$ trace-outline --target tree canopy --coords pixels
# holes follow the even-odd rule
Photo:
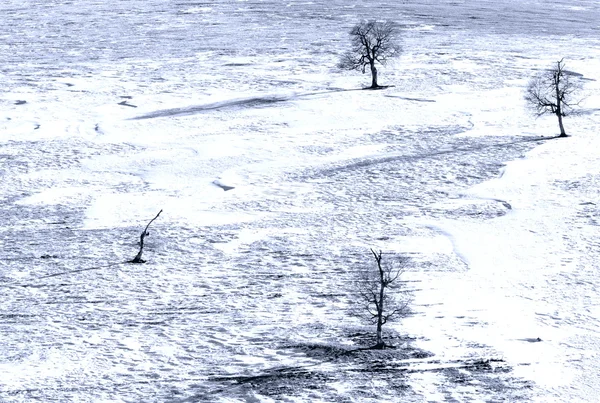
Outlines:
[[[555,67],[544,71],[533,78],[529,82],[525,92],[525,99],[529,107],[533,109],[535,114],[539,116],[546,114],[552,114],[556,115],[558,119],[561,137],[567,136],[563,125],[562,118],[573,114],[580,101],[573,98],[582,87],[575,77],[577,74],[565,70],[564,58],[557,62]]]
[[[371,88],[375,88],[379,87],[377,80],[377,70],[375,64],[385,65],[390,58],[397,57],[401,52],[401,48],[398,42],[398,30],[396,26],[393,22],[363,21],[353,27],[349,33],[351,40],[351,49],[342,55],[338,67],[348,70],[357,70],[365,73],[367,65],[369,66],[372,74],[372,83]]]

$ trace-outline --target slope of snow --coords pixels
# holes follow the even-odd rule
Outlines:
[[[502,1],[315,2],[215,1],[208,6],[190,1],[46,2],[9,0],[0,5],[0,63],[0,286],[0,400],[7,401],[396,401],[593,401],[599,392],[598,225],[598,62],[596,2]],[[367,345],[373,329],[348,314],[355,297],[351,290],[358,270],[369,265],[369,247],[413,257],[403,277],[414,290],[414,316],[386,325],[386,335],[401,349],[345,355],[345,349]],[[335,69],[336,56],[348,47],[347,31],[357,20],[395,15],[402,26],[404,54],[380,71],[380,82],[394,86],[380,91],[361,91],[369,77]],[[585,79],[584,115],[564,120],[571,138],[545,140],[557,131],[554,117],[534,119],[525,112],[521,91],[531,75],[562,57]],[[137,253],[140,231],[162,209],[146,240],[144,266],[125,263]]]

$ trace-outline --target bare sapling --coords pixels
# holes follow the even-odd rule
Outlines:
[[[141,234],[140,239],[140,244],[139,242],[140,247],[139,251],[135,257],[135,258],[130,261],[130,263],[145,263],[146,261],[142,259],[143,250],[144,248],[144,241],[146,236],[149,236],[149,232],[148,229],[152,222],[156,220],[162,212],[162,208],[158,213],[147,225]]]
[[[547,114],[553,114],[557,116],[560,132],[559,137],[567,137],[563,122],[563,117],[575,114],[581,100],[575,98],[581,89],[581,83],[577,76],[578,74],[565,70],[564,58],[559,61],[556,62],[556,66],[541,73],[531,79],[525,91],[525,99],[528,107],[532,109],[534,113],[537,117]]]
[[[361,273],[361,277],[357,283],[358,293],[358,314],[371,323],[376,325],[376,344],[369,348],[374,349],[394,348],[387,344],[383,341],[383,326],[392,320],[407,316],[410,312],[409,305],[408,290],[404,289],[400,277],[410,259],[404,256],[393,262],[383,262],[383,252],[370,249],[377,265],[372,269],[366,269]]]
[[[368,21],[362,21],[353,27],[349,33],[351,41],[351,49],[342,55],[338,64],[338,67],[345,70],[356,70],[360,71],[364,74],[368,66],[372,79],[370,89],[383,88],[378,85],[378,77],[377,64],[385,66],[388,60],[399,56],[401,52],[401,48],[398,42],[398,37],[399,33],[396,24],[390,22]]]

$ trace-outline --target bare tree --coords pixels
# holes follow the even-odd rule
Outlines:
[[[401,49],[398,43],[398,31],[395,24],[391,22],[363,21],[353,27],[350,33],[352,48],[342,56],[338,65],[339,68],[349,70],[359,70],[364,74],[368,65],[370,68],[372,79],[371,89],[379,88],[377,80],[377,73],[376,62],[384,66],[390,58],[399,56]]]
[[[408,291],[402,288],[399,279],[408,261],[408,257],[401,257],[398,261],[391,263],[383,263],[383,253],[371,249],[371,252],[376,262],[376,266],[375,270],[369,269],[361,273],[361,277],[357,285],[359,297],[358,307],[359,311],[358,314],[366,319],[370,322],[376,325],[376,344],[370,348],[377,349],[383,349],[390,346],[383,341],[383,325],[392,320],[399,317],[403,317],[409,314],[409,308]],[[392,295],[390,291],[396,291]]]
[[[564,127],[562,118],[574,114],[576,108],[582,100],[575,100],[574,95],[582,88],[580,83],[575,77],[578,74],[565,70],[564,58],[557,62],[555,67],[547,70],[539,74],[530,80],[526,89],[525,98],[528,106],[533,109],[537,116],[541,116],[545,114],[553,114],[557,116],[560,130],[560,137],[567,137]]]
[[[142,259],[143,250],[144,246],[144,241],[146,236],[149,236],[149,232],[148,229],[151,223],[157,219],[159,217],[163,210],[161,209],[158,213],[147,225],[143,231],[140,236],[140,248],[138,254],[128,263],[145,263],[146,261]]]

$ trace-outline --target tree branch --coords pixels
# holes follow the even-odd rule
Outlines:
[[[577,75],[565,69],[564,58],[556,62],[555,67],[540,73],[531,79],[526,88],[525,93],[525,99],[528,107],[538,116],[546,114],[551,114],[563,116],[567,116],[573,114],[576,107],[580,106],[581,100],[573,100],[572,97],[582,89],[580,80],[572,79]]]

